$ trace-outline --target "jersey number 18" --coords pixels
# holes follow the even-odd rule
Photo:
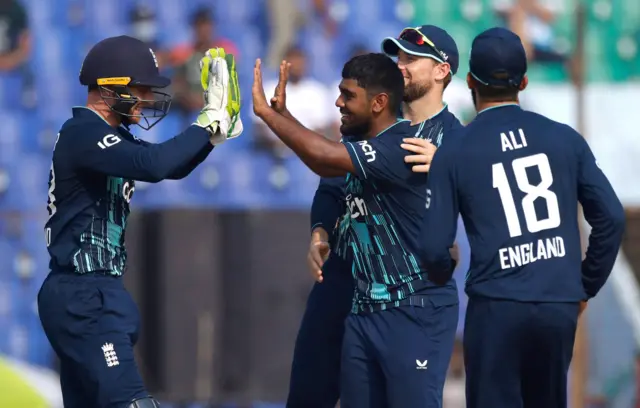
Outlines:
[[[518,187],[525,195],[521,202],[522,211],[524,215],[527,230],[532,233],[555,228],[561,225],[561,221],[557,195],[549,189],[553,182],[553,176],[547,155],[543,153],[515,159],[511,163],[515,179]],[[492,167],[493,188],[498,189],[508,227],[509,233],[512,238],[522,235],[521,225],[512,192],[503,163],[495,163]],[[547,209],[547,218],[539,219],[536,213],[534,203],[539,198],[545,199]],[[527,174],[527,168],[537,167],[541,182],[537,185],[532,185],[529,181]]]

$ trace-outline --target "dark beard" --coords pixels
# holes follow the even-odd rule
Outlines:
[[[403,102],[409,103],[421,98],[422,97],[427,94],[430,89],[429,85],[411,84],[404,88]]]
[[[365,122],[363,123],[345,124],[341,124],[340,129],[341,134],[345,136],[352,136],[357,138],[360,140],[364,140],[364,135],[368,134],[371,128],[371,122]]]

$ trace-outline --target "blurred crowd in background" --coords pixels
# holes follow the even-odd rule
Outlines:
[[[201,338],[202,316],[212,316],[211,338],[226,338],[210,345],[211,355],[232,354],[241,357],[247,381],[229,379],[242,377],[241,369],[199,369],[202,350],[183,346],[177,333],[141,345],[140,357],[152,391],[170,403],[196,407],[212,401],[270,401],[274,403],[284,400],[292,345],[311,282],[304,263],[308,233],[307,215],[318,180],[252,113],[249,101],[253,63],[258,56],[266,62],[267,96],[275,86],[275,69],[283,58],[292,63],[288,95],[289,109],[304,125],[337,141],[340,115],[334,105],[342,65],[351,56],[380,50],[380,41],[410,26],[433,24],[447,29],[456,41],[462,58],[458,75],[445,91],[445,103],[465,124],[476,114],[465,81],[468,51],[474,35],[493,25],[507,26],[522,37],[530,61],[529,88],[521,95],[522,106],[578,128],[584,134],[628,210],[628,229],[623,252],[607,286],[590,305],[585,321],[584,354],[576,354],[580,372],[571,386],[582,390],[572,394],[574,407],[639,407],[640,378],[636,356],[640,338],[640,293],[638,289],[640,222],[640,184],[634,179],[640,172],[640,138],[637,133],[637,102],[640,98],[640,1],[634,0],[11,0],[0,0],[0,404],[1,408],[60,407],[55,357],[39,325],[34,297],[47,273],[48,259],[42,230],[46,214],[46,185],[55,135],[74,105],[84,105],[87,91],[77,81],[83,56],[94,43],[108,36],[128,34],[147,42],[156,53],[162,70],[174,80],[170,90],[174,97],[170,115],[148,132],[136,131],[138,136],[152,142],[167,140],[192,122],[202,105],[198,61],[209,47],[223,47],[237,57],[244,107],[245,135],[220,147],[186,180],[138,186],[132,204],[140,231],[128,237],[134,261],[128,272],[150,332],[172,332],[165,309],[199,317],[198,323],[182,329],[184,337]],[[196,307],[167,295],[171,271],[159,272],[167,256],[162,238],[181,234],[212,246],[185,247],[171,263],[176,269],[205,253],[220,264],[184,267],[179,278],[185,300],[197,289],[222,294],[219,303]],[[445,408],[464,407],[464,369],[460,347],[456,347],[445,392]],[[256,306],[240,312],[233,300],[242,287],[223,274],[240,274],[253,282]],[[208,268],[223,270],[208,288],[187,275],[206,276]],[[253,341],[240,341],[237,336],[258,338],[274,347],[252,350]],[[267,354],[278,356],[277,369],[258,367]],[[194,356],[192,365],[175,363],[177,353]],[[206,222],[189,229],[184,226],[211,214],[211,230]],[[173,389],[172,377],[190,378],[180,389]],[[255,307],[273,308],[267,317],[256,318]],[[466,261],[456,271],[462,288]],[[212,365],[234,366],[225,359],[208,362]],[[469,256],[468,244],[461,244],[462,256]],[[263,253],[281,254],[266,262]],[[253,278],[272,273],[272,281]],[[158,373],[179,366],[172,375]],[[238,329],[243,322],[253,328]],[[26,406],[21,398],[32,398]]]

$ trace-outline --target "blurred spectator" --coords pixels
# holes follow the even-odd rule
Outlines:
[[[227,39],[216,37],[215,32],[215,22],[212,11],[209,7],[203,6],[196,11],[192,17],[191,22],[193,33],[193,43],[179,46],[170,52],[170,64],[177,68],[173,79],[174,93],[174,99],[173,106],[188,120],[192,119],[191,115],[202,107],[202,91],[200,83],[199,61],[207,50],[214,47],[222,47],[229,53],[233,53],[238,60],[237,49],[233,42]]]
[[[275,68],[279,66],[280,62],[280,56],[284,54],[287,48],[290,44],[295,43],[295,38],[299,27],[306,24],[307,17],[314,17],[320,21],[323,25],[326,33],[331,36],[336,32],[337,25],[330,15],[328,6],[326,0],[312,0],[312,9],[314,16],[305,16],[299,8],[300,0],[268,0],[269,25],[271,32],[271,36],[266,60],[271,68]]]
[[[320,133],[327,134],[335,116],[333,111],[338,109],[333,105],[325,85],[307,76],[307,57],[299,47],[290,47],[285,54],[284,59],[291,63],[289,81],[287,88],[287,106],[291,113],[306,127]],[[256,143],[259,148],[266,149],[273,153],[278,158],[283,158],[292,153],[257,117],[253,116],[256,123],[255,131]],[[277,83],[277,78],[264,82],[265,92],[268,98],[272,97]]]
[[[151,8],[144,4],[138,4],[131,9],[129,17],[132,32],[132,36],[148,44],[152,48],[157,48],[158,40],[157,36],[158,32],[156,16],[154,11]]]
[[[336,34],[337,28],[337,24],[329,12],[329,8],[327,0],[313,0],[313,5],[314,17],[318,19],[322,24],[324,29],[327,36],[332,36]]]
[[[27,60],[29,56],[31,48],[31,36],[29,31],[27,14],[25,8],[16,0],[0,0],[0,70],[7,71],[22,67]]]
[[[561,64],[572,82],[576,84],[582,81],[583,71],[582,65],[569,49],[562,49],[563,44],[559,44],[553,29],[553,24],[556,17],[562,10],[564,3],[556,0],[502,0],[496,3],[495,10],[509,28],[521,37],[528,59],[531,63],[544,64]]]
[[[456,339],[451,359],[443,393],[443,408],[466,408],[465,385],[465,372],[462,341],[460,339]]]
[[[160,49],[160,42],[158,36],[158,20],[155,13],[152,8],[144,4],[140,4],[135,6],[134,6],[129,14],[129,24],[131,24],[131,35],[136,38],[147,43],[156,55],[160,68],[166,67],[169,63],[169,56],[166,50]]]
[[[143,4],[138,4],[131,9],[129,16],[129,21],[131,28],[131,35],[136,38],[148,44],[154,51],[160,67],[165,67],[168,61],[167,60],[168,56],[166,51],[160,48],[158,34],[158,24],[156,15],[153,9]]]
[[[303,17],[297,0],[268,0],[268,11],[270,35],[270,41],[266,60],[270,67],[274,68],[279,66],[281,56],[285,53],[287,47],[294,42],[298,27],[303,23]]]
[[[561,5],[561,1],[551,0],[546,1],[536,0],[513,0],[497,2],[496,11],[510,29],[521,37],[529,61],[540,63],[555,63],[564,62],[569,58],[567,54],[557,51],[554,32],[552,25]]]

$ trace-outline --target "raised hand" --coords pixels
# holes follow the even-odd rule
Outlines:
[[[274,92],[274,96],[270,99],[271,106],[275,111],[282,114],[286,111],[286,88],[288,81],[289,76],[289,72],[291,64],[287,61],[283,60],[280,65],[279,70],[279,80]]]
[[[254,77],[252,89],[253,106],[254,114],[259,117],[263,115],[271,109],[267,100],[264,92],[261,68],[261,60],[257,58],[254,68]]]
[[[207,130],[211,135],[211,142],[215,145],[223,143],[227,140],[239,136],[243,130],[242,121],[240,117],[241,102],[239,94],[238,81],[234,55],[226,53],[223,48],[212,48],[207,51],[200,62],[200,77],[204,100],[204,105],[194,124]]]

